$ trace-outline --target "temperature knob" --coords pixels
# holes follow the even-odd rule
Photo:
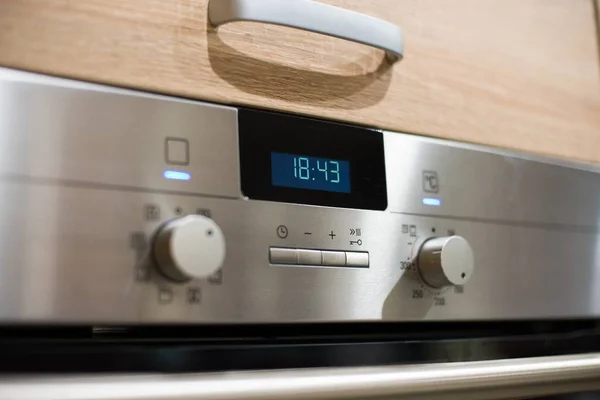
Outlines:
[[[171,221],[162,226],[155,236],[153,250],[156,261],[161,272],[169,278],[175,281],[182,282],[196,278],[205,278],[218,271],[221,267],[225,257],[225,238],[220,228],[212,219],[199,215],[192,215]]]
[[[419,252],[418,259],[418,267],[420,275],[427,285],[436,288],[453,285],[464,285],[470,278],[474,269],[474,261],[472,249],[467,241],[462,236],[453,236],[449,237],[439,237],[428,239],[422,246]]]

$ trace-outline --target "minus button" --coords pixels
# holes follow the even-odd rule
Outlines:
[[[317,266],[321,265],[322,260],[321,251],[317,250],[298,249],[298,264],[302,265]]]

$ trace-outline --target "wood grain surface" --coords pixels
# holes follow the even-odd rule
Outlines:
[[[324,2],[386,19],[403,27],[405,38],[405,57],[401,62],[389,66],[381,51],[354,43],[282,27],[251,23],[235,23],[213,30],[207,25],[207,0],[1,0],[0,5],[0,65],[10,67],[224,103],[250,105],[365,124],[383,128],[504,147],[600,163],[600,69],[593,0],[328,0]]]
[[[596,26],[598,37],[598,45],[600,50],[600,0],[593,0],[593,4],[596,12]]]

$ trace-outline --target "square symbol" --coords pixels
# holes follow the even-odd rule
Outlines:
[[[167,164],[176,165],[189,165],[189,143],[187,139],[179,138],[165,138],[165,157]]]
[[[432,193],[438,193],[439,189],[439,182],[437,172],[433,171],[423,171],[423,189],[425,192]]]

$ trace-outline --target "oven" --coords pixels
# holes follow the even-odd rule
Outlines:
[[[527,398],[564,394],[584,396],[600,388],[600,236],[600,176],[596,167],[484,147],[232,105],[211,104],[11,70],[0,69],[0,279],[0,397],[14,399],[98,399],[349,398]]]

